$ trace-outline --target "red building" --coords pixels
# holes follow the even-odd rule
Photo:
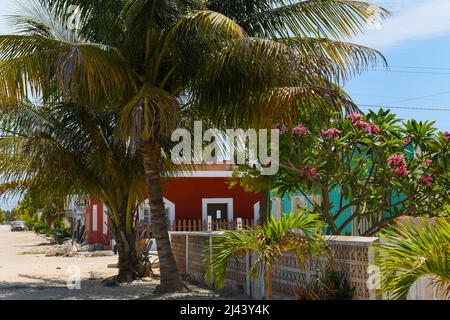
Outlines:
[[[214,221],[233,222],[239,218],[253,222],[259,220],[259,194],[245,192],[239,185],[231,190],[227,182],[232,173],[231,168],[222,166],[209,166],[202,168],[203,170],[173,178],[168,181],[165,187],[164,199],[169,225],[173,227],[178,225],[185,221],[195,222],[199,224],[207,221],[210,215]],[[96,199],[91,199],[86,211],[85,221],[89,244],[101,244],[108,245],[110,241],[110,229],[105,206]],[[139,220],[149,224],[151,222],[150,208],[147,201],[139,206]]]

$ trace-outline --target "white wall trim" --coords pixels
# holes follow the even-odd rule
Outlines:
[[[176,212],[175,207],[176,209],[175,203],[174,203],[169,200],[165,198],[164,199],[165,207],[169,209],[169,219],[172,224],[175,221],[176,217]]]
[[[163,198],[164,204],[165,204],[165,208],[169,209],[169,219],[171,223],[175,221],[176,217],[176,207],[175,203],[174,203],[169,200],[165,198]],[[149,200],[147,198],[139,207],[139,220],[142,221],[144,220],[144,210],[145,208],[149,208],[150,213],[151,212]]]
[[[228,221],[233,221],[234,217],[234,210],[233,205],[234,201],[233,198],[206,198],[202,199],[202,220],[206,222],[208,214],[207,212],[208,204],[227,204],[228,206]]]
[[[254,204],[254,224],[257,225],[260,217],[260,202],[258,202]]]
[[[98,229],[98,207],[97,205],[93,205],[92,210],[92,221],[93,219],[92,229],[93,231],[97,231]]]

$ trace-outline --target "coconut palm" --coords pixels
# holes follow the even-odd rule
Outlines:
[[[254,228],[235,232],[231,231],[224,231],[224,237],[216,237],[213,244],[205,250],[206,279],[209,285],[215,285],[218,289],[223,287],[228,264],[233,255],[254,252],[258,255],[258,259],[254,262],[250,269],[250,276],[254,279],[258,276],[264,276],[266,300],[272,297],[272,273],[274,268],[286,252],[294,253],[300,265],[304,265],[312,257],[324,252],[325,243],[320,231],[325,226],[318,216],[304,211],[298,214],[283,215],[278,221],[272,216],[265,225],[259,225]]]
[[[70,195],[77,195],[89,197],[96,197],[107,206],[109,215],[118,244],[119,260],[119,280],[128,282],[134,279],[139,272],[140,258],[136,243],[138,231],[135,226],[135,204],[142,200],[142,192],[145,188],[142,161],[138,156],[134,156],[125,143],[115,141],[113,133],[118,116],[112,112],[97,112],[74,105],[60,104],[37,106],[28,103],[15,110],[2,113],[0,117],[0,163],[0,172],[5,182],[0,187],[2,191],[22,194],[35,192],[65,200]]]
[[[382,19],[388,14],[385,10],[366,2],[343,0],[311,0],[307,1],[281,0],[100,0],[37,0],[21,4],[21,14],[12,17],[19,34],[0,36],[0,60],[4,62],[0,69],[0,102],[5,107],[13,107],[32,94],[42,97],[45,103],[63,100],[75,101],[80,105],[87,105],[97,109],[115,108],[121,111],[117,131],[122,139],[129,139],[135,150],[142,154],[152,215],[153,233],[156,239],[161,267],[161,289],[179,289],[182,285],[170,247],[163,201],[162,169],[163,150],[172,131],[186,115],[195,115],[199,119],[217,125],[267,125],[274,116],[289,115],[289,110],[297,110],[298,102],[304,107],[320,104],[341,110],[343,106],[354,108],[349,98],[332,82],[343,80],[373,64],[384,63],[384,58],[376,51],[342,41],[360,32],[368,22]]]
[[[446,218],[438,218],[433,221],[422,219],[418,220],[409,220],[401,225],[384,231],[379,249],[379,253],[376,259],[377,263],[381,270],[381,287],[383,292],[388,293],[391,298],[405,300],[415,282],[424,277],[430,278],[433,285],[435,285],[444,298],[450,299],[450,224]]]

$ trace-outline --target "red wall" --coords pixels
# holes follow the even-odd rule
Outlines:
[[[182,178],[173,178],[166,184],[164,197],[175,204],[175,220],[194,219],[198,220],[202,219],[202,199],[213,198],[233,198],[233,215],[234,219],[238,218],[249,219],[254,219],[254,206],[259,200],[259,195],[245,192],[240,186],[230,189],[227,183],[227,178],[220,177],[206,178],[184,177]],[[86,211],[89,227],[88,234],[89,244],[103,243],[105,244],[109,243],[109,236],[103,235],[103,205],[97,198],[92,198]],[[97,231],[93,231],[93,205],[97,205]]]
[[[230,189],[227,183],[227,178],[201,178],[187,177],[185,178],[174,178],[166,185],[165,194],[165,198],[174,203],[175,203],[176,220],[185,219],[202,219],[202,199],[207,198],[233,198],[234,218],[254,219],[254,204],[259,201],[259,195],[245,192],[241,187],[237,187]]]
[[[103,220],[103,209],[104,205],[96,198],[92,198],[86,211],[87,215],[86,219],[89,219],[89,225],[88,236],[89,244],[94,244],[99,243],[108,244],[110,240],[109,232],[110,230],[110,224],[108,221],[108,235],[103,235],[103,227],[105,223]],[[95,232],[93,229],[93,206],[97,204],[97,229]]]

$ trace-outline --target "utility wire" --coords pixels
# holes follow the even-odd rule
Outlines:
[[[412,101],[421,100],[432,97],[440,96],[450,94],[450,91],[447,91],[443,92],[439,92],[439,93],[422,96],[413,97],[409,98],[404,98],[404,99],[387,102],[386,104],[392,104],[405,102]]]
[[[388,69],[390,68],[409,69],[413,69],[432,70],[445,70],[450,71],[450,67],[434,67],[416,66],[394,66],[388,65]],[[378,67],[386,69],[386,66],[382,65],[376,65],[376,67]]]
[[[393,109],[415,110],[434,111],[446,112],[450,112],[450,106],[449,108],[421,107],[412,107],[392,106],[386,105],[382,106],[378,105],[362,104],[358,104],[359,106],[364,107],[382,108]]]
[[[450,72],[436,72],[418,71],[411,71],[393,70],[388,70],[390,69],[382,70],[378,70],[374,69],[376,70],[366,70],[369,72],[375,72],[394,73],[413,74],[418,74],[437,75],[450,75]]]
[[[405,99],[401,101],[408,100],[408,102],[410,98],[398,96],[382,95],[377,94],[359,93],[353,93],[352,91],[351,95],[354,96],[360,96],[375,97],[379,98],[396,99]],[[446,103],[450,103],[450,100],[446,99],[431,99],[423,97],[419,97],[421,98],[414,98],[414,100],[424,100],[432,102],[437,102],[442,103],[442,102]],[[397,103],[399,102],[386,102],[386,104],[390,104]],[[443,92],[442,95],[444,94]]]

